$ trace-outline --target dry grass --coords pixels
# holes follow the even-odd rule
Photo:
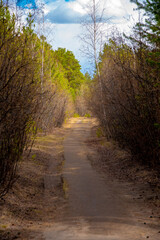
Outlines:
[[[17,174],[17,180],[14,185],[12,190],[8,194],[6,197],[0,200],[0,239],[6,240],[13,239],[35,239],[35,235],[38,240],[42,239],[42,235],[43,227],[50,224],[50,222],[53,222],[55,218],[59,211],[59,208],[62,208],[65,203],[63,196],[63,190],[61,184],[61,180],[60,175],[61,167],[60,167],[63,163],[63,146],[62,146],[64,135],[64,129],[56,129],[53,134],[45,136],[41,136],[37,137],[36,141],[30,154],[26,153],[23,156],[23,160],[19,162]],[[52,183],[52,189],[45,189],[45,179],[48,175],[50,170],[50,164],[55,174],[57,174],[56,181]]]
[[[103,136],[99,137],[98,138],[96,134],[98,127],[94,126],[92,129],[92,134],[90,138],[87,142],[91,147],[98,152],[99,157],[94,158],[91,153],[88,157],[91,162],[92,166],[98,170],[101,173],[119,181],[124,182],[130,182],[134,189],[140,191],[134,194],[139,198],[143,199],[145,204],[149,205],[153,210],[155,214],[159,219],[160,215],[160,178],[157,169],[157,171],[145,165],[143,165],[139,162],[133,161],[130,153],[118,147],[116,143],[111,141],[107,141]]]

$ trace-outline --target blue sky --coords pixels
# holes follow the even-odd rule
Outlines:
[[[45,22],[45,28],[48,36],[46,36],[49,42],[53,47],[53,49],[57,49],[59,47],[63,47],[72,51],[80,62],[84,71],[87,70],[87,66],[88,60],[82,56],[79,50],[81,46],[81,43],[77,36],[81,34],[80,22],[86,14],[84,7],[86,3],[93,0],[18,0],[17,5],[23,8],[35,8],[40,5],[43,5],[44,16]],[[112,25],[121,31],[129,31],[129,26],[133,25],[133,22],[137,20],[137,12],[133,11],[136,6],[128,0],[99,0],[101,2],[100,6],[105,8],[105,12],[104,14],[106,18],[111,17],[111,20],[108,27],[111,27]]]
[[[18,6],[22,8],[36,9],[37,8],[37,4],[36,4],[35,0],[17,0],[17,6]]]

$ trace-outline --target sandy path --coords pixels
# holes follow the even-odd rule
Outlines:
[[[53,240],[140,240],[148,238],[155,240],[159,240],[160,238],[155,220],[148,221],[148,216],[151,214],[149,209],[143,210],[143,205],[134,201],[131,192],[125,192],[123,184],[117,182],[113,179],[103,180],[99,173],[96,172],[91,166],[86,154],[89,150],[84,141],[89,137],[91,126],[91,120],[79,119],[74,123],[72,123],[67,137],[64,142],[64,147],[65,163],[63,175],[63,184],[66,197],[68,200],[68,207],[61,219],[57,219],[57,223],[54,224],[52,228],[46,229],[43,237],[47,240],[55,239]]]

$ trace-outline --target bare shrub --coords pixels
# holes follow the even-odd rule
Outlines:
[[[51,73],[54,63],[54,53],[49,44],[45,40],[43,35],[40,39],[32,30],[33,16],[29,14],[26,27],[20,27],[14,14],[11,17],[8,7],[3,5],[3,1],[0,4],[0,154],[0,197],[6,194],[11,187],[16,178],[17,163],[21,159],[23,151],[32,145],[38,129],[40,129],[45,132],[50,130],[54,127],[60,127],[64,120],[69,99],[69,95],[66,89],[65,90],[57,84],[59,79],[54,79]]]
[[[159,107],[159,89],[158,85],[159,79],[158,69],[147,60],[152,58],[151,57],[152,50],[149,48],[129,47],[122,38],[120,43],[119,41],[111,40],[109,44],[104,46],[104,51],[101,57],[100,70],[101,68],[101,80],[103,87],[103,98],[106,114],[105,120],[99,106],[100,90],[97,81],[93,90],[92,91],[92,101],[91,106],[92,110],[96,115],[100,121],[106,135],[106,136],[114,139],[118,142],[120,146],[127,148],[131,151],[133,157],[143,162],[152,166],[159,164],[159,155],[160,151],[159,146]]]

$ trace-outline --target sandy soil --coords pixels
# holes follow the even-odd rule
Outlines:
[[[128,182],[132,189],[133,194],[133,198],[144,202],[144,204],[152,209],[152,216],[160,220],[160,178],[159,169],[152,169],[148,166],[144,166],[139,162],[134,161],[131,156],[128,152],[119,148],[115,142],[108,141],[102,136],[97,137],[99,131],[99,127],[97,123],[92,128],[90,139],[89,137],[86,142],[90,147],[91,151],[88,155],[88,159],[89,159],[93,167],[105,178],[106,175],[109,175],[111,179],[113,178],[122,183]],[[92,153],[92,149],[96,150],[98,154],[98,157],[94,157]]]
[[[29,156],[28,153],[24,153],[23,159],[19,164],[17,176],[17,180],[12,189],[7,196],[0,200],[0,240],[20,239],[22,240],[37,239],[43,239],[42,235],[43,229],[53,223],[56,215],[60,213],[65,206],[65,202],[61,179],[61,172],[64,158],[63,155],[64,128],[61,129],[56,129],[52,134],[44,136],[42,135],[38,137]]]
[[[89,141],[91,129],[93,125],[93,120],[80,118],[71,122],[70,130],[64,142],[64,149],[65,163],[63,169],[63,184],[67,201],[67,207],[60,218],[58,217],[52,227],[45,230],[44,235],[45,240],[76,240],[108,240],[140,240],[148,238],[155,240],[159,240],[160,236],[160,223],[157,215],[153,214],[153,208],[145,204],[144,199],[138,194],[145,182],[134,182],[127,178],[127,172],[133,170],[130,168],[126,170],[126,174],[119,170],[117,172],[118,163],[120,159],[114,157],[114,154],[118,154],[119,158],[121,155],[121,160],[129,156],[123,151],[114,147],[108,156],[110,163],[108,168],[106,159],[108,151],[105,154],[98,146],[96,135],[93,136],[94,140],[90,139]],[[87,146],[86,142],[95,142]],[[120,175],[126,175],[125,180],[122,181],[123,177]],[[147,192],[149,190],[149,186],[145,186]],[[123,162],[121,162],[122,166],[118,168],[124,168]],[[94,167],[91,167],[89,159]]]
[[[76,119],[71,119],[63,128],[55,130],[52,134],[38,137],[29,157],[24,153],[23,162],[20,162],[18,170],[18,178],[13,188],[5,198],[0,201],[0,239],[5,240],[18,239],[27,240],[31,239],[44,240],[68,240],[74,239],[100,240],[107,239],[140,240],[148,238],[154,240],[160,239],[160,213],[159,180],[156,172],[138,164],[133,165],[130,157],[128,153],[118,148],[115,144],[108,142],[96,132],[98,128],[95,119],[90,119],[78,118]]]

